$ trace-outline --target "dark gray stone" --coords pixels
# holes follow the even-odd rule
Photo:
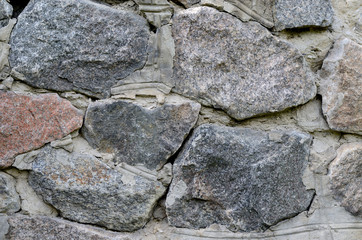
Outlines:
[[[228,14],[208,7],[198,7],[179,12],[173,18],[173,35],[175,39],[176,50],[174,65],[174,91],[183,95],[197,100],[206,105],[210,105],[224,110],[231,116],[239,120],[262,114],[279,111],[302,104],[315,96],[316,90],[313,77],[309,71],[301,54],[289,44],[278,39],[270,34],[266,29],[256,22],[250,22],[244,23]]]
[[[166,189],[162,184],[156,180],[137,175],[124,169],[120,171],[113,170],[92,155],[73,153],[71,154],[62,149],[54,149],[47,145],[37,157],[33,163],[32,171],[29,176],[29,183],[36,193],[42,196],[45,201],[53,206],[60,211],[60,215],[68,219],[83,223],[88,223],[106,227],[106,228],[121,231],[134,231],[144,226],[151,216],[153,208],[156,204],[158,199],[163,195]]]
[[[345,209],[351,213],[356,216],[362,217],[362,172],[362,143],[349,143],[341,146],[337,151],[337,156],[334,161],[330,165],[331,187],[334,197],[338,200]]]
[[[95,97],[107,97],[110,93],[110,88],[120,79],[124,78],[134,71],[144,66],[147,56],[147,46],[149,34],[148,25],[145,19],[135,14],[115,9],[86,0],[40,0],[36,1],[32,0],[20,15],[11,36],[10,45],[11,43],[10,64],[16,71],[25,75],[27,83],[35,87],[63,91],[74,90]]]
[[[330,0],[276,0],[274,7],[274,20],[275,24],[274,28],[279,31],[285,29],[307,27],[326,27],[332,24],[334,12],[333,11]]]
[[[20,199],[18,194],[15,189],[16,182],[14,178],[11,176],[3,172],[0,172],[0,213],[12,213],[16,212],[21,209],[20,208]]]
[[[108,232],[103,229],[98,228],[79,224],[58,218],[54,218],[42,216],[26,216],[18,214],[8,218],[8,222],[10,226],[8,234],[6,235],[6,239],[13,240],[68,240],[72,239],[81,240],[109,240],[122,239],[117,237],[117,234],[112,232]]]
[[[265,132],[248,129],[224,127],[213,125],[203,125],[196,129],[175,161],[173,170],[174,176],[166,202],[167,215],[170,224],[177,227],[196,228],[205,228],[215,223],[224,225],[232,231],[248,231],[261,230],[282,220],[293,216],[307,209],[315,191],[306,189],[302,182],[302,175],[308,159],[311,137],[306,134],[294,131],[285,132],[281,131]]]
[[[108,153],[115,153],[114,163],[118,164],[122,162],[132,165],[142,164],[149,169],[160,169],[167,161],[167,159],[177,151],[196,122],[200,108],[200,104],[189,102],[178,104],[166,104],[154,109],[148,109],[137,104],[125,101],[107,101],[94,102],[90,104],[86,114],[84,126],[82,130],[87,141],[94,147],[99,148],[100,151]]]

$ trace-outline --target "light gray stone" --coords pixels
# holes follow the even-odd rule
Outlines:
[[[362,89],[362,47],[358,44],[348,39],[344,38],[336,41],[332,49],[326,59],[324,60],[322,69],[319,73],[321,77],[320,88],[320,92],[322,95],[322,108],[330,128],[334,130],[353,133],[362,134],[362,101],[361,97]]]
[[[25,75],[27,84],[35,87],[61,91],[68,91],[72,90],[96,97],[104,97],[109,96],[111,87],[119,80],[127,76],[134,71],[144,66],[147,56],[147,44],[149,36],[148,24],[144,18],[132,13],[118,10],[86,0],[56,0],[52,1],[44,0],[36,1],[32,0],[20,15],[17,23],[12,33],[10,42],[12,47],[11,53],[9,57],[11,66],[17,71]]]
[[[29,176],[29,183],[36,193],[42,196],[45,202],[50,204],[60,211],[61,216],[74,221],[93,224],[120,231],[134,231],[144,226],[152,215],[152,211],[158,200],[167,189],[158,181],[156,176],[144,177],[151,174],[137,175],[124,168],[117,171],[110,168],[92,155],[75,153],[71,154],[62,149],[55,149],[48,146],[37,157],[33,164],[33,169]]]
[[[15,185],[16,183],[15,179],[11,176],[3,172],[0,172],[0,213],[12,213],[17,212],[20,208],[20,199],[18,194],[15,189]]]
[[[276,0],[273,11],[274,13],[274,21],[275,25],[274,28],[278,31],[285,29],[307,27],[326,27],[331,25],[333,21],[333,17],[334,13],[331,4],[330,0]]]
[[[7,221],[8,217],[5,215],[1,215],[0,213],[0,240],[5,240],[5,234],[7,234],[9,229],[9,225]]]
[[[298,125],[302,127],[305,131],[313,132],[318,131],[322,131],[329,130],[329,129],[328,125],[323,116],[321,99],[314,99],[297,109],[297,117]]]
[[[197,7],[176,13],[173,20],[173,35],[175,39],[176,51],[174,65],[174,81],[175,87],[173,91],[199,101],[203,104],[223,109],[231,116],[239,120],[267,113],[281,111],[287,108],[305,103],[316,95],[316,88],[313,78],[301,54],[289,44],[274,37],[264,28],[257,23],[253,22],[244,23],[226,13],[222,13],[208,7]]]
[[[269,132],[257,131],[249,129],[224,127],[215,125],[203,125],[196,129],[175,161],[173,169],[174,177],[166,201],[167,216],[170,224],[177,227],[192,228],[204,228],[216,223],[226,226],[231,231],[255,231],[262,230],[284,219],[289,218],[308,208],[314,194],[314,190],[307,190],[302,182],[302,175],[308,159],[311,137],[307,134],[294,131],[273,131]]]
[[[0,27],[3,27],[7,25],[9,21],[12,16],[13,12],[13,8],[11,4],[10,4],[5,0],[0,0]]]
[[[166,163],[167,159],[177,151],[196,122],[200,108],[200,104],[191,102],[187,102],[178,104],[166,104],[153,109],[148,109],[137,104],[125,101],[112,101],[107,100],[95,102],[90,104],[86,114],[84,126],[82,129],[84,136],[91,145],[103,152],[115,154],[114,161],[116,165],[123,162],[134,166],[138,164],[142,164],[150,170],[159,169]]]
[[[354,215],[362,217],[362,175],[361,177],[362,169],[362,143],[351,143],[347,144],[343,144],[337,151],[337,156],[330,166],[331,189],[332,189],[335,199],[338,200],[345,209]]]

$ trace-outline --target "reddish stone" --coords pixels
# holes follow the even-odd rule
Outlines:
[[[31,96],[19,95],[12,92],[0,92],[0,169],[11,166],[14,160],[14,156],[40,147],[49,142],[63,137],[82,126],[83,116],[81,112],[71,105],[69,101],[61,98],[56,94],[45,94],[38,96]]]

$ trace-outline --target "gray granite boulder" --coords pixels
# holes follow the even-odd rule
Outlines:
[[[119,10],[87,0],[32,0],[20,15],[11,36],[11,52],[9,58],[11,67],[25,76],[25,82],[32,86],[60,91],[74,90],[95,97],[107,97],[110,93],[110,88],[120,79],[124,78],[134,71],[144,66],[147,58],[147,46],[149,35],[148,25],[145,19],[133,13]]]
[[[167,216],[170,224],[177,227],[192,228],[204,228],[216,223],[224,225],[231,231],[254,231],[262,230],[284,219],[292,217],[307,209],[310,204],[314,194],[314,190],[307,190],[302,181],[302,175],[308,159],[311,137],[304,133],[293,131],[283,131],[265,132],[242,128],[233,128],[214,125],[203,125],[196,129],[175,161],[173,170],[174,176],[166,201]]]
[[[330,167],[331,188],[335,198],[338,200],[345,209],[354,215],[362,217],[362,174],[362,143],[349,143],[341,146],[337,151],[337,156],[331,164]]]
[[[274,16],[275,29],[279,31],[285,29],[307,27],[326,27],[332,24],[334,12],[333,11],[330,0],[276,0],[273,8]]]
[[[15,189],[16,182],[14,178],[11,176],[3,172],[0,172],[0,213],[12,213],[16,212],[21,209],[20,208],[20,199],[18,194]]]
[[[92,155],[76,153],[71,154],[62,149],[56,149],[46,146],[41,153],[38,154],[33,164],[32,170],[29,176],[29,183],[36,193],[42,196],[43,200],[53,206],[60,211],[60,215],[65,218],[82,223],[88,223],[120,231],[134,231],[144,226],[151,216],[153,208],[159,199],[167,189],[158,181],[156,176],[146,177],[134,174],[126,169],[115,170],[110,168]]]
[[[105,100],[96,102],[90,104],[86,113],[84,126],[82,130],[85,137],[90,144],[103,152],[115,154],[114,161],[116,165],[122,162],[132,165],[136,165],[141,164],[150,170],[159,169],[166,163],[168,158],[178,150],[191,129],[197,121],[198,115],[200,108],[200,104],[191,102],[175,104],[167,104],[151,109],[146,108],[134,103],[120,100],[116,101]]]
[[[362,46],[348,39],[344,38],[336,41],[333,47],[324,61],[322,68],[319,73],[321,77],[320,88],[320,92],[322,96],[322,109],[330,128],[334,130],[353,133],[362,134],[362,57]]]
[[[281,111],[287,108],[305,103],[316,95],[316,88],[313,77],[309,71],[301,54],[289,44],[274,37],[266,29],[256,22],[242,22],[228,14],[220,12],[212,8],[206,7],[197,7],[176,13],[173,20],[173,34],[175,42],[174,74],[173,78],[175,86],[174,91],[182,95],[195,99],[203,104],[223,109],[231,116],[239,120],[267,113]]]

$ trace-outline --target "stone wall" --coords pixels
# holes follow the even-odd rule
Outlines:
[[[0,0],[0,239],[140,239],[144,240],[163,239],[262,239],[271,240],[310,239],[359,240],[362,233],[362,2],[358,0],[162,0],[44,0],[12,1]]]

